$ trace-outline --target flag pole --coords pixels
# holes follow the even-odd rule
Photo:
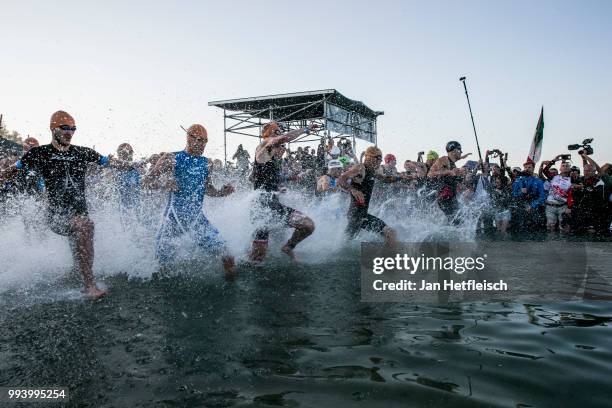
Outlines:
[[[473,127],[473,129],[476,141],[479,158],[481,163],[482,163],[482,157],[476,130],[475,126],[469,98],[468,92],[465,81],[467,77],[460,77],[460,81],[462,82],[464,87],[467,100],[470,114]]]

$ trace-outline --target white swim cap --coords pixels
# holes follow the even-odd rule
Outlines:
[[[335,168],[339,168],[341,169],[343,168],[343,164],[339,161],[341,160],[337,160],[333,159],[335,160],[330,160],[328,163],[328,169],[330,170]]]

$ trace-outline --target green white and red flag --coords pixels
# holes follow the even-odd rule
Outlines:
[[[528,156],[528,159],[531,159],[535,163],[540,159],[542,147],[543,137],[544,124],[543,111],[543,107],[542,107],[539,119],[537,124],[535,133],[532,142]]]

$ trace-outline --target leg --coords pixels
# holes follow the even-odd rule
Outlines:
[[[97,288],[95,284],[92,270],[94,258],[94,247],[93,243],[94,235],[94,223],[86,216],[75,216],[70,220],[70,225],[74,239],[76,244],[74,248],[75,252],[73,255],[77,262],[79,270],[83,277],[86,291],[88,295],[93,298],[99,298],[107,293]]]
[[[563,234],[569,234],[570,232],[570,215],[566,214],[567,206],[563,206],[558,208],[558,220],[560,232]]]
[[[386,225],[386,223],[380,219],[370,214],[366,214],[366,215],[362,223],[361,228],[380,235],[385,238],[386,245],[391,248],[396,247],[396,231],[390,227]]]
[[[348,223],[345,232],[347,236],[351,240],[355,238],[361,229],[366,216],[367,216],[367,211],[361,206],[355,206],[351,204],[349,207],[347,215]]]
[[[443,200],[438,200],[439,207],[444,213],[447,217],[449,221],[452,225],[458,225],[460,221],[456,218],[456,214],[458,210],[458,204],[455,198]]]
[[[556,209],[558,208],[550,205],[546,205],[545,210],[547,226],[547,231],[551,233],[556,231],[555,230],[555,229],[557,221],[557,212]]]
[[[296,260],[293,250],[297,245],[298,243],[302,241],[313,233],[315,229],[314,222],[308,217],[298,211],[292,211],[287,222],[288,226],[295,228],[294,232],[291,237],[281,250],[285,253],[295,262]]]
[[[165,271],[165,270],[174,259],[176,252],[174,242],[175,238],[181,234],[174,217],[170,216],[165,218],[156,238],[156,258],[160,266],[160,271],[163,276]]]
[[[222,262],[225,272],[225,278],[228,280],[233,280],[235,277],[235,261],[233,256],[228,254],[227,254],[223,256],[222,257]]]
[[[195,223],[193,229],[195,236],[197,245],[209,252],[215,254],[221,253],[223,266],[225,271],[226,279],[230,280],[235,277],[235,265],[234,258],[227,250],[225,242],[221,239],[220,239],[218,230],[210,224],[207,218],[201,213],[199,217]]]
[[[385,238],[387,247],[394,248],[397,244],[396,231],[388,226],[385,226],[384,230],[383,231]]]
[[[261,262],[265,257],[267,253],[268,246],[268,242],[269,230],[263,227],[257,229],[254,234],[251,250],[249,254],[249,260],[256,262]]]

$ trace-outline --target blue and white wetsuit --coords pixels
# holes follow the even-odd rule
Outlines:
[[[127,209],[131,209],[139,207],[140,203],[141,179],[139,172],[135,169],[119,171],[117,179],[120,206],[122,210]]]
[[[161,265],[171,262],[175,254],[173,243],[174,239],[186,233],[191,233],[199,247],[209,252],[218,253],[225,247],[225,243],[220,239],[218,230],[213,227],[203,213],[202,208],[208,175],[208,159],[201,156],[191,156],[185,151],[175,153],[175,162],[174,175],[178,188],[178,192],[170,192],[161,227],[157,236],[157,257]]]

